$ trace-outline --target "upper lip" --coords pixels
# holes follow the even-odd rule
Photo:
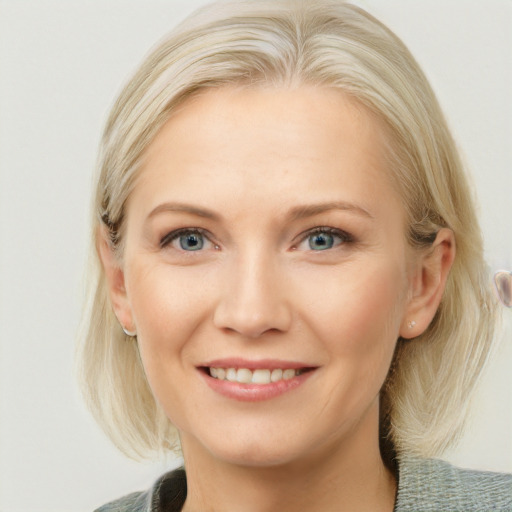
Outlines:
[[[269,359],[250,360],[242,358],[238,358],[225,358],[213,360],[200,365],[198,367],[219,368],[242,368],[251,370],[262,369],[292,369],[315,368],[315,365],[300,362],[283,360]]]

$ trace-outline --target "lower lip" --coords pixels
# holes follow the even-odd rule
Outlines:
[[[248,402],[254,402],[268,400],[277,397],[295,389],[302,385],[314,372],[314,370],[310,370],[302,374],[287,380],[282,380],[265,384],[246,384],[213,378],[205,372],[201,372],[206,382],[211,389],[220,394],[231,399]]]

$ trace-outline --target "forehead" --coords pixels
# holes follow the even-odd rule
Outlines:
[[[213,141],[214,132],[203,122],[213,115],[217,129],[230,131],[231,140],[262,128],[265,133],[259,132],[266,139],[272,139],[279,143],[288,138],[306,136],[311,138],[324,137],[326,129],[346,139],[350,137],[372,137],[375,141],[386,135],[385,125],[380,119],[355,99],[344,92],[332,87],[305,85],[293,88],[260,85],[258,86],[226,86],[218,88],[208,88],[191,96],[177,107],[154,139],[147,153],[154,153],[161,145],[162,139],[167,139],[164,144],[168,143],[171,137],[183,136],[191,127],[203,129],[189,134],[195,138],[202,137],[205,143],[207,138],[218,144],[222,144],[221,140]],[[254,140],[252,144],[257,145],[258,140]],[[224,139],[226,145],[231,141]]]
[[[145,195],[144,203],[165,201],[170,194],[173,200],[196,199],[209,204],[224,198],[227,202],[235,195],[245,194],[257,207],[268,204],[269,195],[277,197],[281,201],[324,201],[346,199],[357,200],[362,208],[392,194],[386,165],[385,130],[378,118],[345,94],[334,88],[303,86],[295,89],[262,87],[253,88],[229,87],[208,90],[184,102],[163,127],[148,148],[135,190],[136,195]]]

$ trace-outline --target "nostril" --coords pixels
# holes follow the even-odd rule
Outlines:
[[[226,332],[235,332],[249,338],[258,338],[264,334],[284,332],[290,328],[292,314],[289,302],[279,294],[279,287],[271,287],[255,283],[257,276],[252,276],[251,280],[247,279],[243,282],[238,281],[238,286],[227,287],[224,296],[216,306],[214,313],[214,325]]]
[[[235,305],[231,306],[224,304],[218,307],[214,316],[214,325],[227,334],[231,334],[235,333],[251,339],[255,339],[268,334],[276,334],[287,331],[290,325],[290,314],[282,307],[278,306],[271,308],[267,306],[260,308],[260,312],[254,313],[255,307],[245,309]]]

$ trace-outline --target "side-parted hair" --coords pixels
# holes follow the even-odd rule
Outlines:
[[[486,360],[493,338],[496,309],[483,256],[482,240],[471,193],[458,152],[429,82],[403,43],[385,26],[363,10],[341,0],[234,0],[214,3],[197,11],[182,23],[150,53],[122,91],[112,109],[101,142],[93,206],[90,268],[86,281],[88,293],[79,348],[80,377],[86,400],[96,419],[119,448],[131,457],[142,458],[178,447],[176,432],[153,396],[145,376],[136,339],[125,336],[111,307],[105,275],[95,246],[101,229],[108,231],[112,248],[122,265],[125,207],[144,159],[145,150],[166,121],[189,98],[207,89],[225,86],[296,88],[303,84],[339,89],[382,121],[387,132],[387,168],[403,202],[409,228],[406,235],[411,246],[420,250],[428,248],[441,226],[454,231],[457,253],[439,310],[428,329],[414,340],[399,340],[390,372],[381,392],[381,434],[398,454],[438,455],[459,435],[471,392]]]

